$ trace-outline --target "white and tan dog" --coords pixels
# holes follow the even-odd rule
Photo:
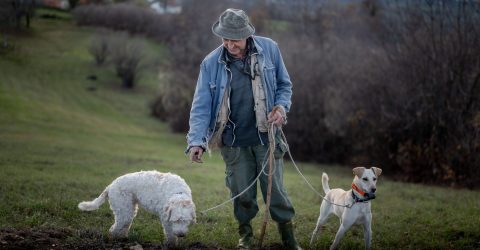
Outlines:
[[[99,197],[92,201],[86,201],[79,203],[78,208],[84,211],[90,211],[98,209],[105,201],[108,198],[110,205],[115,217],[115,222],[111,227],[109,231],[112,237],[127,237],[129,229],[140,205],[148,211],[153,213],[159,216],[167,239],[166,245],[176,245],[177,241],[177,237],[183,237],[187,234],[189,225],[196,222],[195,205],[192,200],[191,190],[184,180],[177,175],[169,173],[161,173],[157,171],[140,171],[142,172],[130,173],[119,177],[115,180],[101,193]]]
[[[372,233],[371,226],[372,220],[371,205],[368,201],[375,198],[377,177],[383,172],[380,168],[373,167],[369,169],[362,167],[357,167],[352,170],[355,176],[352,185],[352,189],[346,191],[339,188],[330,190],[328,183],[328,175],[323,172],[322,179],[322,183],[323,189],[326,194],[325,198],[322,202],[320,208],[320,214],[314,231],[313,231],[310,243],[312,245],[316,235],[327,221],[329,215],[333,213],[340,218],[340,226],[335,237],[335,240],[329,249],[336,249],[341,239],[349,228],[354,224],[363,224],[364,230],[365,248],[370,250]]]

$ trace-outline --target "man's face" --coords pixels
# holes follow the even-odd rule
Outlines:
[[[246,44],[247,39],[237,40],[232,40],[224,38],[222,38],[224,47],[227,49],[230,54],[237,58],[243,58],[244,54],[245,54]]]

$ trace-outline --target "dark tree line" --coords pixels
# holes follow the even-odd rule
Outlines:
[[[0,53],[4,51],[8,51],[15,47],[10,43],[7,37],[8,32],[21,30],[24,27],[29,28],[34,12],[34,0],[1,0],[0,3]]]
[[[307,23],[323,28],[324,37],[320,40],[307,36],[306,40],[291,41],[290,47],[303,47],[301,51],[289,50],[289,68],[297,85],[291,114],[293,122],[286,128],[289,133],[291,146],[300,158],[324,162],[338,162],[351,165],[380,165],[389,173],[403,180],[472,187],[478,186],[480,170],[480,128],[479,124],[480,112],[480,47],[479,6],[471,1],[399,1],[388,5],[366,0],[362,6],[332,6],[320,11],[329,22]],[[329,17],[333,14],[344,18],[340,20]]]

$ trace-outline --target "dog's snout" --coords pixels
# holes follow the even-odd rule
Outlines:
[[[373,193],[377,192],[376,191],[376,188],[372,188],[371,191]]]
[[[180,233],[176,234],[176,236],[182,238],[186,236],[184,233]]]

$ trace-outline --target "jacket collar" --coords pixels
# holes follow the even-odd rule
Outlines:
[[[245,57],[249,57],[253,54],[258,53],[262,53],[260,52],[264,50],[259,46],[259,44],[253,35],[247,39],[247,56]],[[218,62],[227,65],[231,60],[229,57],[228,52],[222,44],[219,48],[220,50],[220,54],[218,58]]]

